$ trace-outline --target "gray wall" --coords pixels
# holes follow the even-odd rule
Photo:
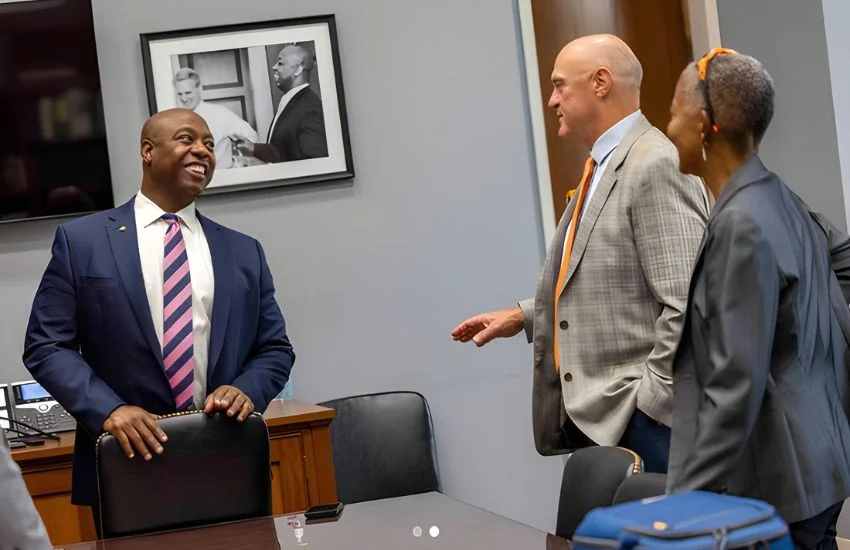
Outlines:
[[[357,177],[353,184],[219,196],[200,199],[200,208],[215,220],[257,237],[264,244],[297,355],[294,377],[296,396],[309,402],[363,392],[399,389],[419,390],[431,401],[441,470],[446,494],[543,529],[554,530],[562,458],[540,458],[533,449],[530,420],[531,352],[523,339],[496,343],[479,350],[450,341],[449,330],[468,314],[512,304],[532,292],[543,254],[521,69],[517,18],[512,0],[358,0],[243,0],[239,2],[94,0],[94,12],[113,175],[118,202],[131,197],[140,182],[138,134],[147,112],[138,33],[329,13],[336,13],[346,98]],[[34,222],[0,228],[0,304],[0,379],[7,381],[27,375],[20,363],[24,326],[33,293],[48,257],[55,222]]]
[[[717,0],[720,31],[723,45],[753,56],[761,61],[774,78],[777,91],[775,116],[761,147],[761,155],[768,167],[775,172],[815,210],[821,212],[839,227],[845,228],[847,223],[835,125],[829,63],[821,2],[809,0]]]

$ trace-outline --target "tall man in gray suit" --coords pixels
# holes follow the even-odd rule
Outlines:
[[[641,455],[647,471],[666,472],[668,459],[672,408],[671,361],[681,335],[689,278],[708,212],[708,201],[701,182],[679,173],[676,149],[642,114],[639,107],[642,67],[624,41],[606,34],[580,38],[566,45],[557,57],[552,75],[554,88],[548,105],[555,110],[560,122],[559,136],[573,135],[588,147],[590,154],[582,182],[569,203],[551,243],[533,299],[520,302],[518,307],[477,315],[462,322],[451,334],[457,340],[482,346],[496,337],[512,337],[524,329],[534,351],[533,400],[533,429],[537,451],[544,455],[562,454],[587,445],[621,445]]]
[[[668,133],[679,151],[682,171],[703,177],[716,199],[692,276],[684,334],[674,362],[675,405],[668,485],[670,491],[707,490],[760,499],[772,504],[788,524],[797,549],[835,549],[836,524],[844,499],[850,496],[850,387],[847,364],[850,311],[835,272],[846,282],[847,240],[818,216],[775,175],[766,168],[758,156],[758,147],[774,113],[774,82],[761,64],[751,57],[720,49],[685,69],[677,86]]]
[[[20,469],[11,456],[4,429],[0,428],[0,549],[37,550],[50,550],[52,547],[41,518],[35,507],[21,475]]]

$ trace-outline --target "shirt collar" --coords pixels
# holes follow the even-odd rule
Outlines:
[[[141,227],[146,227],[160,219],[166,212],[157,205],[139,190],[134,203],[134,208],[137,220]],[[176,213],[183,226],[193,233],[199,231],[199,224],[194,203],[191,203]]]
[[[305,83],[295,87],[291,89],[283,95],[279,104],[279,108],[282,110],[288,103],[291,99],[295,95],[303,89],[309,86],[309,83]]]
[[[597,139],[591,151],[591,155],[598,166],[602,163],[619,144],[624,138],[634,123],[642,114],[639,108],[638,110],[625,117],[611,127]]]

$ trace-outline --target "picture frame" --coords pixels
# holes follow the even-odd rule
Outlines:
[[[206,120],[215,141],[217,167],[205,194],[353,179],[354,171],[344,94],[335,15],[323,15],[140,34],[147,97],[150,114],[177,107],[192,109]]]

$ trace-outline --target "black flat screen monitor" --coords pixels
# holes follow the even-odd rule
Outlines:
[[[0,0],[0,222],[6,222],[82,214],[114,207],[93,22],[91,0]]]

